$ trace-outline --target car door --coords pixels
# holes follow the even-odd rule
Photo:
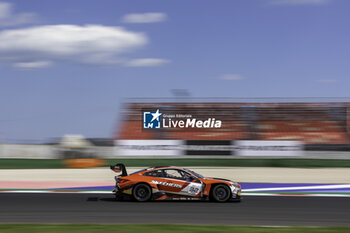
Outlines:
[[[162,177],[158,177],[157,187],[158,185],[159,190],[166,192],[166,193],[179,194],[184,187],[185,187],[186,180],[184,180],[182,174],[176,169],[162,169],[163,174]]]
[[[168,168],[170,169],[164,169],[163,172],[166,183],[159,187],[164,191],[170,193],[175,193],[180,195],[189,196],[193,197],[200,196],[202,189],[202,183],[197,179],[190,175],[189,173],[179,169],[172,169]]]
[[[182,190],[181,191],[182,195],[184,195],[194,197],[202,197],[202,193],[204,188],[204,184],[197,178],[189,173],[185,171],[181,170],[182,173],[186,181],[184,186]]]

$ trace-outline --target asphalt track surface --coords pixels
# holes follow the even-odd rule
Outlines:
[[[198,201],[168,201],[140,203],[129,201],[116,201],[111,194],[76,194],[60,193],[56,194],[50,193],[0,193],[0,223],[14,222],[19,223],[173,223],[196,224],[255,225],[275,226],[300,225],[322,226],[327,225],[350,225],[350,198],[314,197],[257,197],[249,196],[240,202],[218,203]]]

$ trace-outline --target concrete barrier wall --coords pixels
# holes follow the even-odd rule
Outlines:
[[[56,156],[51,145],[38,145],[16,144],[0,144],[0,158],[18,158],[39,159],[48,159],[55,158]]]
[[[303,149],[303,145],[301,141],[279,140],[235,140],[237,141],[229,140],[116,140],[115,145],[117,148],[118,155],[123,156],[179,156],[198,155],[221,156],[275,156],[279,157],[290,156],[302,156]]]
[[[57,159],[62,158],[60,151],[58,147],[54,145],[40,145],[18,144],[0,144],[0,158],[17,159],[21,158],[22,159]],[[113,158],[116,156],[115,147],[93,147],[92,152],[93,156],[99,158]]]
[[[252,158],[250,159],[265,157],[281,158],[285,156],[281,155],[269,156],[241,156],[237,153],[226,153],[231,150],[235,145],[196,145],[199,143],[193,142],[186,142],[177,149],[182,151],[182,155],[168,155],[160,153],[151,155],[140,155],[144,158],[151,157],[193,157],[198,158],[203,156],[207,158],[212,157],[237,158]],[[7,158],[46,159],[56,159],[61,158],[57,145],[39,145],[17,144],[0,144],[0,158]],[[321,159],[325,158],[330,159],[350,159],[350,151],[302,151],[302,156],[296,156],[294,157],[305,158]],[[124,155],[118,146],[98,146],[93,148],[93,156],[97,158],[107,158],[130,157],[130,155]],[[132,157],[137,158],[136,154]]]

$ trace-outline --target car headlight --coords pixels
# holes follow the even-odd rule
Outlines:
[[[230,187],[231,187],[231,190],[233,194],[236,194],[241,192],[240,186],[238,184],[232,183]]]
[[[231,184],[231,189],[232,193],[236,193],[238,190],[238,188],[233,184]]]

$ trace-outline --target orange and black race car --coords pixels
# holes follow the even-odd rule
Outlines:
[[[241,198],[241,187],[238,183],[226,179],[214,178],[206,178],[188,169],[174,166],[161,166],[148,168],[132,173],[128,175],[124,164],[118,164],[109,167],[114,171],[123,173],[121,175],[115,176],[116,184],[113,191],[118,199],[121,199],[126,196],[130,196],[137,201],[162,200],[207,200],[207,199],[219,202],[225,202],[231,200],[239,201]]]

